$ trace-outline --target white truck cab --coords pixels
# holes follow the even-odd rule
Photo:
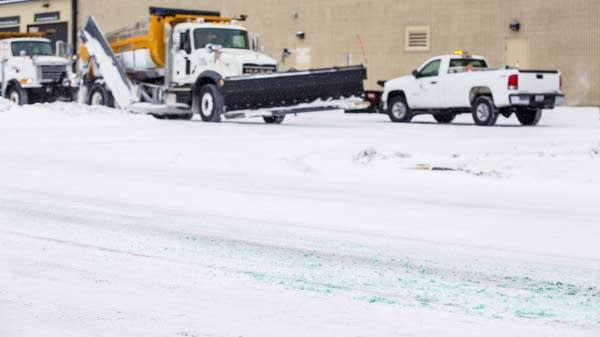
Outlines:
[[[22,38],[10,38],[0,40],[0,80],[2,91],[2,96],[18,104],[23,104],[47,101],[53,101],[58,99],[71,100],[76,87],[72,72],[67,58],[55,56],[50,39],[24,37]]]
[[[183,23],[175,26],[172,54],[174,66],[172,68],[172,80],[180,85],[193,83],[202,72],[209,70],[217,72],[224,78],[253,73],[269,73],[277,71],[277,60],[252,49],[247,29],[238,25],[227,25],[211,23]]]
[[[485,58],[477,55],[471,55],[460,50],[452,54],[433,57],[429,59],[410,75],[390,80],[385,82],[382,97],[382,107],[393,122],[409,122],[416,114],[432,114],[439,123],[450,123],[458,113],[472,113],[475,123],[479,125],[494,125],[499,115],[509,117],[514,112],[522,125],[536,125],[540,119],[542,109],[550,109],[564,101],[564,97],[561,91],[561,76],[558,71],[524,70],[513,68],[490,69]]]

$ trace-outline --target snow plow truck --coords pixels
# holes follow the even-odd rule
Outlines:
[[[82,47],[80,59],[80,101],[85,100],[88,104],[118,107],[136,113],[148,113],[158,118],[179,119],[191,119],[196,112],[205,122],[219,122],[221,118],[262,117],[267,124],[280,124],[287,114],[329,109],[344,109],[363,94],[363,81],[366,77],[366,69],[362,66],[341,67],[300,71],[277,72],[277,60],[259,52],[256,39],[250,39],[247,30],[241,24],[245,17],[225,17],[215,11],[176,9],[159,7],[149,7],[149,19],[104,35],[91,16],[80,33]]]

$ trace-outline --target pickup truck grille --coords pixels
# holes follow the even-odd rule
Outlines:
[[[62,80],[65,75],[66,71],[65,66],[46,65],[44,66],[40,66],[41,74],[41,80],[44,82],[58,82]]]
[[[271,73],[276,72],[276,66],[272,65],[263,65],[249,64],[245,64],[243,67],[243,73],[246,74],[254,74],[267,73]]]

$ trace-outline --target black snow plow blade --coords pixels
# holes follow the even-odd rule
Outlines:
[[[310,103],[319,99],[323,100],[349,98],[353,96],[360,97],[364,94],[363,82],[366,78],[366,69],[362,66],[319,69],[304,71],[294,71],[278,73],[242,76],[226,78],[222,90],[227,111],[254,109],[266,109],[280,107],[288,107],[304,103]]]

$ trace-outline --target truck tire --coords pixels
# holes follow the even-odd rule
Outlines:
[[[542,114],[542,109],[523,109],[525,110],[518,111],[516,114],[517,118],[521,124],[521,125],[526,126],[534,126],[538,124],[541,118]]]
[[[280,115],[282,116],[276,116],[266,117],[268,116],[263,117],[264,122],[267,124],[280,124],[284,121],[286,116],[284,115]]]
[[[97,105],[113,108],[115,107],[114,98],[111,93],[103,84],[97,83],[90,88],[88,95],[87,104],[92,106]]]
[[[488,96],[478,96],[474,101],[472,107],[472,113],[475,124],[482,126],[493,126],[496,122],[499,115],[499,111],[494,105],[492,98]]]
[[[409,123],[412,119],[413,116],[411,111],[406,102],[405,98],[402,96],[394,96],[389,100],[388,109],[388,115],[391,121],[397,123]]]
[[[16,85],[12,85],[7,91],[6,94],[6,98],[11,101],[19,105],[24,105],[29,103],[28,94],[26,90]]]
[[[203,121],[208,122],[221,122],[221,115],[224,109],[224,100],[223,96],[216,85],[212,84],[205,84],[201,89],[199,93],[198,100],[198,110],[201,117]]]
[[[455,119],[456,115],[452,114],[434,114],[433,116],[436,121],[440,124],[450,124]]]

